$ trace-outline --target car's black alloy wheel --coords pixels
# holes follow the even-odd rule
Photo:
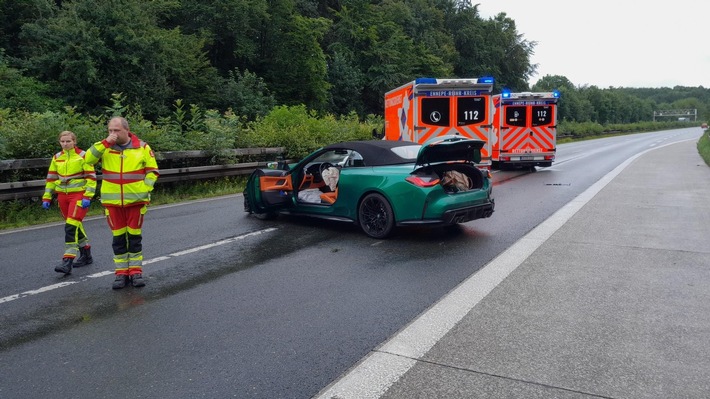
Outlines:
[[[370,193],[360,203],[358,215],[360,226],[367,235],[374,238],[384,238],[392,232],[394,225],[394,216],[391,205],[382,195],[375,193]]]

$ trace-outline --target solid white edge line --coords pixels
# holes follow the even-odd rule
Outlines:
[[[668,144],[643,151],[626,160],[568,203],[498,256],[460,284],[387,341],[361,359],[356,365],[316,395],[313,399],[375,399],[380,397],[412,367],[416,364],[417,360],[425,354],[484,298],[586,204],[622,171],[635,160],[646,153],[670,145],[696,139],[689,139]]]

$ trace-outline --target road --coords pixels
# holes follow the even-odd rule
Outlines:
[[[699,128],[641,134],[560,145],[556,162],[549,168],[494,173],[496,210],[491,218],[469,222],[455,229],[400,229],[393,238],[381,241],[369,239],[352,225],[288,217],[266,222],[244,215],[240,195],[152,208],[146,217],[144,245],[146,288],[113,291],[110,234],[104,220],[95,217],[86,221],[96,262],[64,278],[52,270],[62,249],[62,227],[56,224],[0,233],[4,278],[0,283],[0,398],[70,397],[75,398],[183,398],[212,397],[267,398],[310,398],[373,349],[569,201],[629,157],[648,148],[700,136]]]

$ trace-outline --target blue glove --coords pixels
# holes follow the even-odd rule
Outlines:
[[[89,199],[82,199],[81,203],[81,207],[85,209],[89,207],[91,202]]]
[[[51,206],[50,202],[46,201],[43,201],[42,206],[43,209],[48,210],[50,209],[50,204]]]

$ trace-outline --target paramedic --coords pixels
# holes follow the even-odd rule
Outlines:
[[[59,134],[58,140],[62,150],[52,157],[46,180],[45,191],[42,198],[42,207],[47,210],[51,207],[52,194],[57,193],[57,202],[62,215],[65,221],[65,242],[62,263],[54,268],[56,272],[70,274],[73,267],[78,267],[90,264],[93,262],[87,235],[82,222],[87,212],[96,189],[96,174],[93,166],[85,162],[85,152],[76,147],[76,135],[70,131],[64,131]]]
[[[87,151],[86,159],[90,164],[102,163],[102,181],[100,193],[101,202],[105,209],[106,218],[112,233],[112,246],[114,255],[115,279],[112,285],[112,289],[122,289],[130,282],[133,287],[141,287],[145,285],[142,268],[142,234],[141,229],[153,189],[159,173],[155,156],[149,145],[130,132],[127,120],[122,117],[112,117],[108,123],[108,136],[103,140],[96,143]]]

